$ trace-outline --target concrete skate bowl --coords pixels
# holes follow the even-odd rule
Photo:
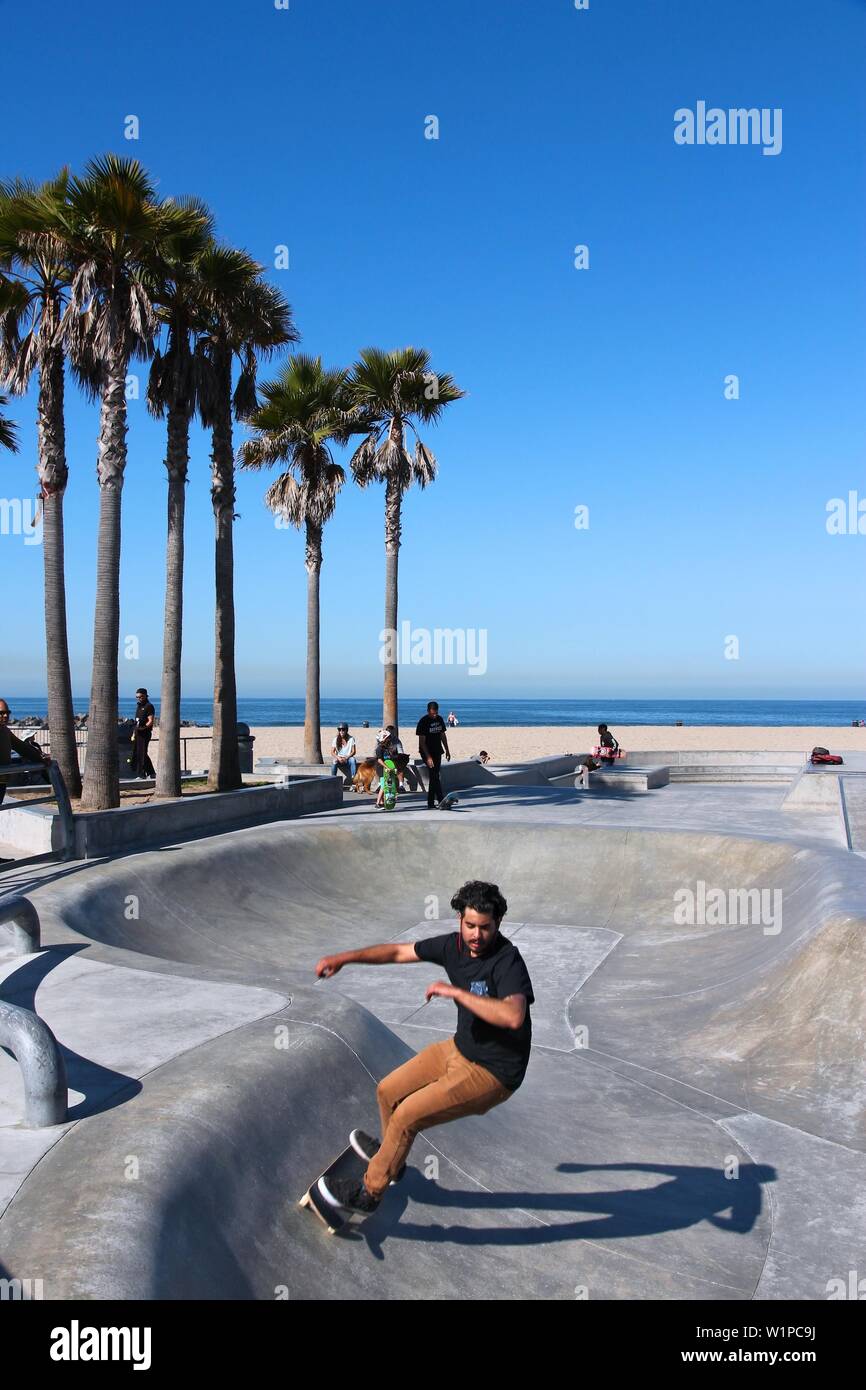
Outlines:
[[[760,839],[474,821],[272,826],[122,860],[34,896],[43,914],[102,963],[172,974],[277,990],[285,1007],[183,1054],[147,1075],[141,1093],[74,1126],[32,1172],[0,1222],[5,1264],[26,1271],[50,1263],[56,1297],[203,1298],[504,1298],[825,1298],[828,1281],[854,1267],[864,1236],[864,867],[857,857]],[[347,969],[330,983],[310,983],[318,956],[378,940],[417,939],[451,928],[450,896],[469,876],[497,880],[510,902],[505,928],[528,962],[536,993],[533,1055],[525,1085],[503,1108],[419,1135],[407,1177],[358,1233],[333,1241],[295,1202],[357,1124],[376,1132],[375,1080],[454,1027],[450,1001],[423,1002],[425,985],[440,973],[425,966]],[[680,923],[683,890],[763,891],[764,921]],[[123,1159],[133,1153],[140,1160],[138,1181],[125,1180]],[[130,894],[138,899],[138,920],[123,913]]]

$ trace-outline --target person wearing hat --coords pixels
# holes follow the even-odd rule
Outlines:
[[[407,790],[403,776],[403,770],[397,762],[398,756],[405,753],[401,742],[397,736],[395,726],[391,725],[379,730],[377,736],[377,743],[375,753],[379,783],[379,788],[376,803],[377,809],[384,806],[384,788],[383,784],[384,762],[386,758],[391,759],[398,767],[399,789],[404,792]]]
[[[331,770],[331,776],[342,774],[345,782],[347,773],[350,781],[354,781],[357,771],[356,744],[354,739],[349,733],[348,723],[340,723],[331,746],[332,765]]]

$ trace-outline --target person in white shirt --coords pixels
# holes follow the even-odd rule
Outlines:
[[[354,739],[349,733],[348,724],[340,724],[331,746],[332,765],[331,770],[332,775],[342,774],[345,782],[347,774],[350,781],[354,780],[357,770],[356,744]]]

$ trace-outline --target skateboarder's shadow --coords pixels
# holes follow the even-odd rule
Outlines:
[[[448,1189],[410,1169],[403,1183],[393,1190],[374,1217],[364,1223],[364,1233],[378,1259],[382,1257],[381,1244],[386,1237],[470,1245],[539,1245],[563,1240],[646,1236],[690,1227],[705,1221],[722,1231],[745,1235],[754,1225],[762,1209],[762,1185],[776,1181],[777,1171],[771,1165],[741,1163],[737,1177],[727,1178],[721,1168],[635,1162],[597,1165],[572,1163],[558,1164],[559,1173],[654,1173],[666,1180],[647,1186],[578,1191],[501,1191]],[[500,1226],[400,1222],[400,1217],[410,1201],[415,1205],[479,1214],[495,1211],[513,1214],[514,1225]],[[572,1219],[556,1221],[557,1212]]]

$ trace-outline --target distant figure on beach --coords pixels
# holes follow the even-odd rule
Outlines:
[[[341,773],[345,781],[347,773],[351,781],[355,778],[357,771],[356,745],[354,737],[350,735],[348,725],[343,722],[338,728],[331,746],[331,754],[332,758],[331,775],[335,776]]]
[[[425,996],[452,999],[457,1011],[455,1036],[429,1045],[379,1081],[377,1092],[382,1138],[354,1128],[348,1138],[351,1146],[367,1165],[362,1179],[325,1176],[317,1183],[320,1194],[333,1207],[365,1214],[374,1211],[391,1183],[403,1179],[410,1149],[418,1133],[461,1117],[481,1115],[511,1098],[524,1080],[531,1053],[531,1005],[535,1002],[531,980],[519,951],[499,930],[508,905],[496,884],[480,881],[465,882],[450,902],[458,917],[457,930],[416,942],[390,942],[321,958],[315,968],[318,979],[332,979],[344,966],[425,963],[443,968],[449,980],[428,984]]]
[[[614,762],[619,748],[618,742],[609,730],[607,724],[600,724],[597,730],[599,737],[599,755],[603,762]]]
[[[490,755],[486,750],[482,750],[478,753],[470,756],[469,761],[475,761],[484,764],[488,763],[490,760]]]
[[[449,727],[457,727],[459,723],[458,719],[454,711],[450,711],[447,717],[447,723]]]
[[[140,688],[136,693],[136,710],[134,718],[133,741],[133,769],[135,777],[142,779],[155,777],[155,769],[149,757],[148,751],[155,719],[155,710],[153,704],[149,702],[148,693],[145,688]]]
[[[421,758],[429,770],[427,797],[428,809],[433,809],[444,799],[440,779],[440,772],[443,750],[447,761],[451,760],[450,751],[448,747],[445,724],[440,715],[438,702],[430,701],[427,707],[427,714],[420,719],[416,728],[416,733],[419,738],[419,749]]]

